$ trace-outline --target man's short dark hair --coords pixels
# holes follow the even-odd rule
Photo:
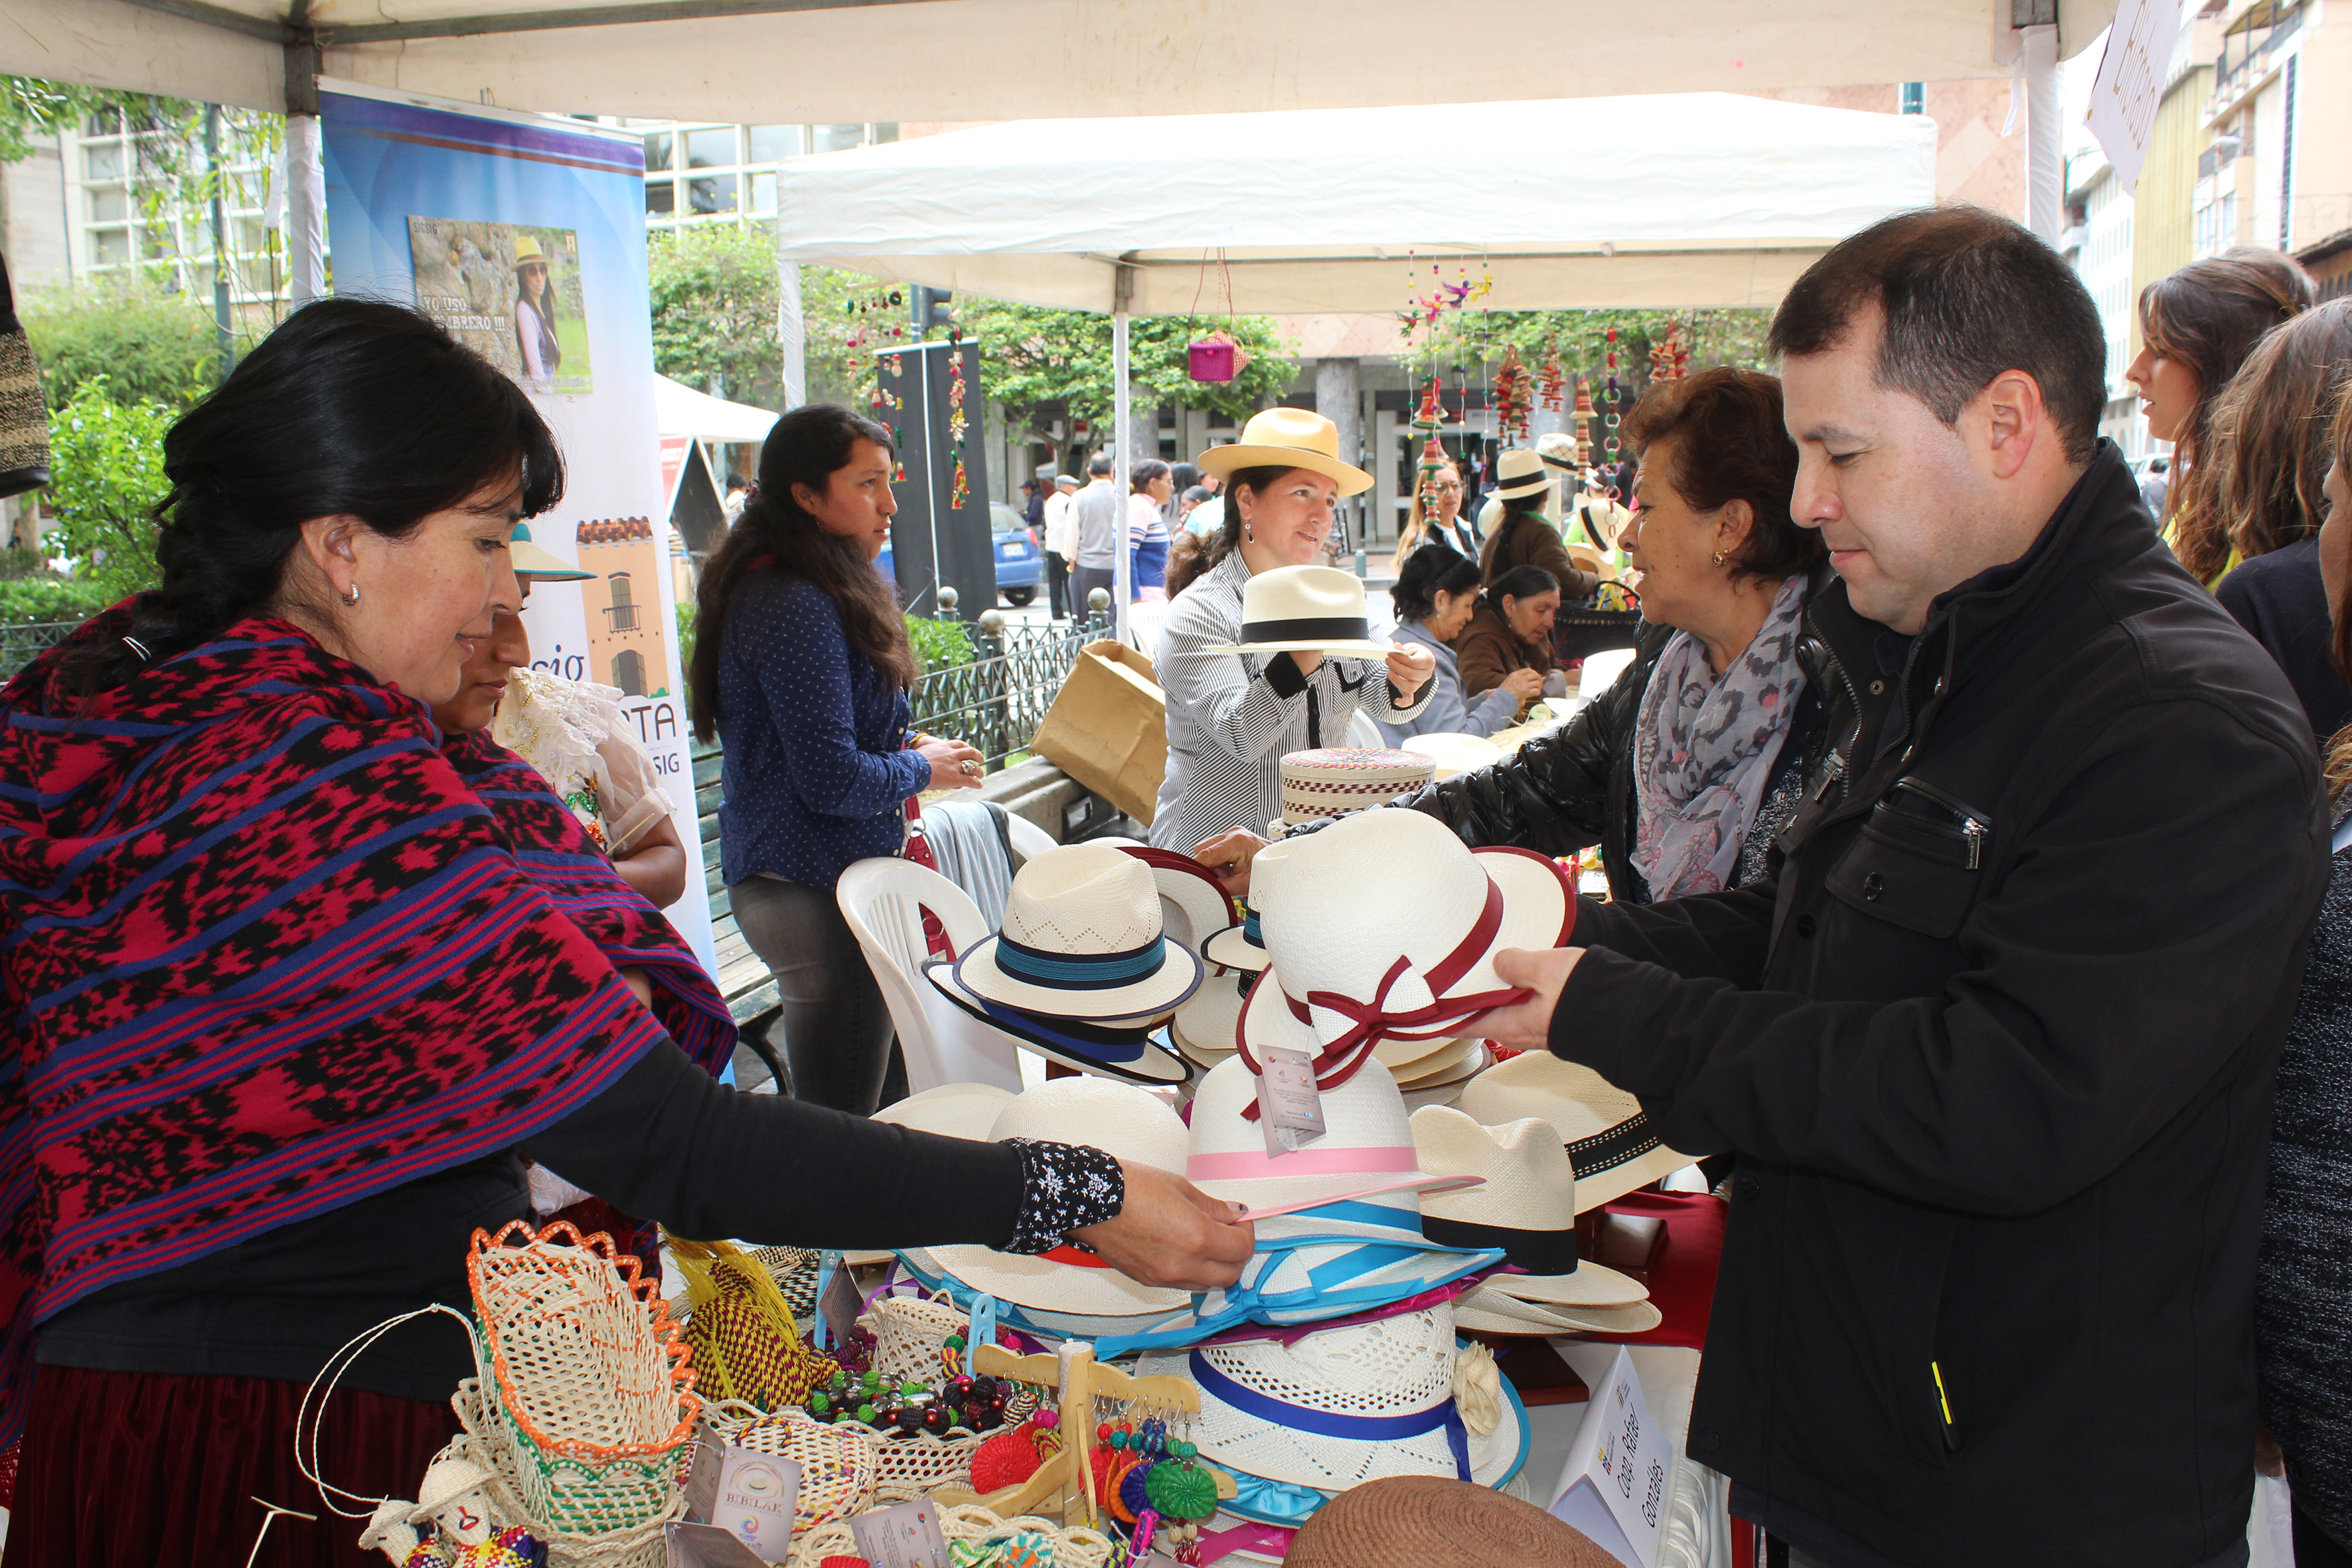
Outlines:
[[[1115,466],[1114,458],[1108,452],[1097,452],[1089,458],[1087,468],[1089,476],[1098,478],[1109,477]]]
[[[1874,302],[1884,320],[1874,381],[1916,398],[1950,426],[1977,395],[2005,371],[2021,370],[2035,379],[2070,462],[2086,462],[2094,448],[2106,396],[2105,337],[2095,306],[2076,273],[2056,252],[2017,223],[1975,206],[1948,205],[1896,214],[1841,242],[1805,271],[1782,301],[1770,328],[1769,349],[1779,356],[1819,354],[1837,345],[1859,310]]]

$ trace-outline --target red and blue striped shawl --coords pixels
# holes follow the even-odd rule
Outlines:
[[[480,736],[441,738],[424,707],[329,654],[289,622],[257,617],[83,705],[56,689],[57,649],[0,689],[0,994],[8,1019],[0,1071],[0,1447],[21,1427],[36,1324],[81,1296],[510,1145],[599,1093],[667,1032],[714,1072],[731,1050],[734,1031],[717,991],[666,920],[622,881],[534,772]],[[654,981],[657,1020],[636,1003],[615,970],[638,964]],[[68,647],[120,631],[121,607],[86,625]]]

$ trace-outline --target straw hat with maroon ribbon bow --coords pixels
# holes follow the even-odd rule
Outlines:
[[[1252,871],[1269,963],[1244,1005],[1238,1030],[1239,1051],[1255,1068],[1266,1047],[1291,1047],[1313,1058],[1318,1081],[1327,1091],[1345,1082],[1379,1047],[1442,1042],[1467,1035],[1486,1014],[1525,998],[1494,973],[1493,956],[1506,948],[1549,949],[1565,941],[1574,915],[1573,889],[1556,861],[1509,847],[1470,850],[1443,824],[1416,811],[1367,811],[1260,851]],[[1369,886],[1401,889],[1404,897],[1367,899]]]

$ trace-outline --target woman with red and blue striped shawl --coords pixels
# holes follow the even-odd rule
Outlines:
[[[107,611],[0,689],[0,976],[9,1024],[0,1060],[0,1447],[22,1437],[6,1567],[240,1562],[261,1528],[262,1500],[325,1516],[276,1521],[258,1560],[274,1564],[362,1563],[355,1526],[324,1512],[297,1479],[290,1436],[301,1389],[337,1345],[373,1323],[436,1300],[466,1305],[461,1262],[470,1232],[527,1213],[519,1153],[682,1234],[821,1247],[972,1243],[1044,1251],[1076,1233],[1117,1266],[1161,1284],[1230,1281],[1250,1247],[1248,1228],[1175,1178],[1071,1145],[988,1145],[932,1137],[718,1083],[734,1034],[710,983],[659,913],[622,882],[535,773],[494,746],[446,748],[430,715],[497,612],[519,603],[506,532],[561,498],[561,458],[526,395],[418,314],[383,303],[332,300],[299,310],[166,437],[160,587]],[[450,1430],[446,1396],[471,1367],[463,1334],[424,1319],[364,1354],[331,1403],[320,1452],[325,1478],[355,1492],[406,1495]]]

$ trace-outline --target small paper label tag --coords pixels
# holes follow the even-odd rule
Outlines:
[[[1295,1151],[1322,1137],[1326,1131],[1312,1058],[1298,1050],[1268,1047],[1260,1051],[1261,1068],[1258,1087],[1261,1127],[1269,1156]]]
[[[917,1500],[856,1515],[850,1520],[850,1529],[858,1552],[875,1568],[950,1568],[950,1558],[936,1505],[927,1500]]]
[[[835,1253],[827,1255],[834,1266],[818,1302],[819,1314],[834,1345],[847,1345],[851,1341],[851,1333],[863,1307],[863,1299],[851,1272]]]

